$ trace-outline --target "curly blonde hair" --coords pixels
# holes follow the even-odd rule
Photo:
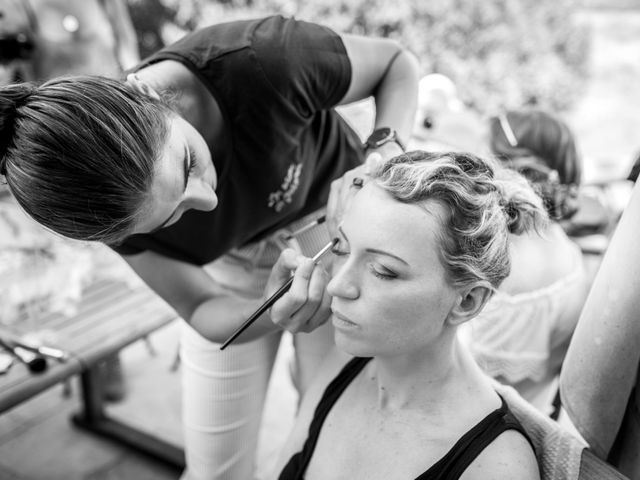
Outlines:
[[[510,272],[509,234],[520,234],[534,229],[541,230],[548,220],[542,201],[534,192],[524,177],[515,172],[502,167],[495,161],[484,159],[469,153],[411,151],[393,158],[381,166],[373,175],[374,181],[395,199],[403,203],[424,204],[429,201],[441,204],[447,213],[442,220],[441,257],[452,285],[465,286],[484,280],[496,289]]]

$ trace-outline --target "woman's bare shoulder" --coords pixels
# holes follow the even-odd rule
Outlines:
[[[541,480],[537,461],[533,449],[525,437],[516,430],[508,430],[500,435],[484,449],[461,476],[461,480],[506,480],[516,478],[520,480]]]

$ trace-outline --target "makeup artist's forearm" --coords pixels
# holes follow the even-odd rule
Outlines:
[[[252,301],[230,297],[216,297],[206,301],[196,308],[189,320],[189,324],[204,337],[213,342],[222,343],[261,305],[262,301],[258,300]],[[267,315],[263,315],[244,331],[233,343],[241,343],[253,340],[279,329],[270,319]]]
[[[399,136],[406,144],[410,136],[413,127],[417,103],[419,72],[418,60],[405,48],[392,63],[387,73],[382,79],[377,89],[375,97],[376,109],[375,128],[382,127],[390,127],[395,129]]]

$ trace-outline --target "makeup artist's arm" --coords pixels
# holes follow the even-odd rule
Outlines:
[[[354,35],[341,35],[343,42],[350,60],[352,72],[350,86],[340,104],[344,105],[374,96],[376,111],[374,128],[385,127],[393,128],[398,134],[400,140],[406,145],[413,127],[417,103],[419,75],[419,66],[416,57],[396,41],[383,38],[373,38]]]
[[[374,128],[388,127],[395,130],[400,140],[405,146],[410,137],[414,122],[417,105],[419,66],[416,57],[394,40],[379,38],[372,38],[353,35],[341,35],[351,64],[352,74],[349,89],[340,103],[342,105],[373,97],[375,102],[375,114]],[[367,167],[363,166],[346,173],[343,177],[332,183],[327,215],[330,227],[334,229],[342,214],[343,204],[347,201],[354,176],[366,178]],[[404,152],[396,142],[388,142],[376,150],[367,151],[367,155],[377,154],[370,160],[383,161]]]
[[[287,318],[285,327],[291,331],[309,331],[317,321],[310,312],[324,312],[323,322],[327,317],[327,308],[320,309],[323,298],[327,274],[318,266],[314,267],[310,259],[294,254],[278,262],[277,275],[273,276],[263,299],[259,301],[217,294],[212,278],[200,267],[166,257],[150,251],[146,251],[140,254],[123,257],[138,275],[184,319],[205,338],[215,342],[221,343],[259,307],[264,300],[279,287],[275,283],[281,278],[287,279],[291,270],[299,266],[291,291],[294,295],[288,295],[273,306],[283,319]],[[280,329],[267,315],[263,315],[235,340],[236,343],[246,342]],[[304,300],[305,284],[311,293]]]

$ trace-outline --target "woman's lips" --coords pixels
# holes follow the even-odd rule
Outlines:
[[[332,322],[334,326],[339,327],[348,328],[352,328],[357,326],[357,324],[353,322],[346,317],[335,311],[333,313],[332,319],[333,318]]]

